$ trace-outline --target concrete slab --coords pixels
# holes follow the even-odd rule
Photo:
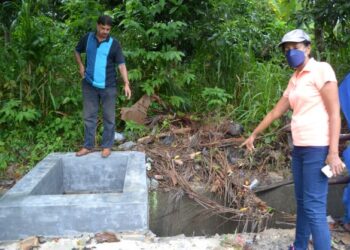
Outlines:
[[[39,163],[11,189],[0,198],[0,240],[15,240],[33,235],[52,236],[66,236],[79,235],[83,233],[94,233],[105,231],[123,232],[128,231],[143,231],[148,230],[148,193],[146,181],[145,154],[139,152],[114,152],[107,158],[102,158],[98,152],[81,157],[76,157],[74,153],[52,153]]]

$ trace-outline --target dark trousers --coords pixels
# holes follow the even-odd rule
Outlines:
[[[317,250],[331,250],[331,245],[330,234],[328,226],[326,214],[327,206],[328,182],[328,178],[321,172],[321,168],[325,165],[325,161],[328,153],[328,146],[312,146],[304,147],[294,146],[292,154],[292,168],[294,180],[295,194],[297,205],[297,212],[296,235],[294,246],[296,250],[306,250],[307,248],[310,235],[312,235],[314,248]]]
[[[91,150],[95,145],[95,136],[98,118],[98,114],[100,103],[102,107],[103,119],[103,130],[101,148],[111,148],[114,142],[115,124],[115,113],[116,91],[116,87],[107,87],[103,89],[96,88],[91,85],[83,80],[82,86],[83,100],[83,108],[84,130],[84,147]]]

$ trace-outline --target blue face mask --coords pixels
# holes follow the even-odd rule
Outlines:
[[[291,49],[290,51],[289,49],[285,55],[287,59],[288,63],[292,68],[296,68],[302,64],[303,64],[305,60],[305,56],[304,51],[303,51],[296,49]]]

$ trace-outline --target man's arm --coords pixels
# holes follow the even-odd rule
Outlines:
[[[86,48],[89,35],[89,33],[88,33],[83,37],[81,38],[75,48],[74,53],[76,61],[79,67],[79,72],[82,78],[86,77],[85,76],[85,68],[81,58],[81,53],[85,53],[86,52]]]
[[[129,85],[128,74],[127,69],[125,63],[121,63],[123,64],[119,64],[118,67],[120,73],[123,79],[124,85],[124,90],[125,94],[129,100],[131,97],[131,90]]]
[[[74,52],[76,61],[79,66],[79,72],[82,78],[84,78],[85,74],[85,68],[83,63],[82,62],[81,56],[80,53],[75,50]]]

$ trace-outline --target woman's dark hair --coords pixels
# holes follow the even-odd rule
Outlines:
[[[309,41],[305,41],[307,40],[303,41],[303,43],[306,47],[310,45],[312,43]]]
[[[113,21],[111,17],[107,15],[103,15],[99,17],[97,21],[97,24],[104,25],[112,26]]]

